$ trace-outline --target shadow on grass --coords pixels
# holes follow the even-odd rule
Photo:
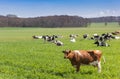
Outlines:
[[[80,72],[80,74],[84,75],[85,74],[89,74],[90,75],[94,73],[92,71],[88,71],[86,72]]]
[[[62,77],[67,77],[71,74],[74,74],[72,75],[76,74],[85,75],[90,75],[94,73],[92,71],[82,72],[84,71],[80,72],[82,71],[77,72],[73,71],[70,71],[66,72],[68,71],[61,72],[57,72],[51,71],[47,73],[49,73],[49,74]]]

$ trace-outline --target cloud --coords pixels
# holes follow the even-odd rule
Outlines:
[[[103,15],[106,13],[104,11],[99,11],[101,12],[98,14]]]
[[[118,14],[118,12],[114,10],[103,10],[105,11],[100,11],[98,14],[98,16],[117,16]]]

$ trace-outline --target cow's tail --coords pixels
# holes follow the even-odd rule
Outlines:
[[[105,57],[103,55],[102,58],[105,65],[106,62]]]

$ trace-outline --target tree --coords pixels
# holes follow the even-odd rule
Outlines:
[[[105,22],[105,26],[107,26],[107,24],[109,23]]]

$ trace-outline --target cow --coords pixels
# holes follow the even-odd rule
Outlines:
[[[78,37],[78,35],[70,34],[69,36],[70,38],[71,43],[72,42],[76,42],[76,39],[74,38]]]
[[[83,37],[84,39],[88,38],[89,35],[88,34],[84,34]]]
[[[109,44],[103,41],[99,41],[99,40],[93,43],[96,44],[98,46],[104,46],[106,47],[111,46]]]
[[[109,40],[109,42],[111,38],[112,40],[114,37],[114,35],[113,37],[111,33],[105,33],[107,34],[103,33],[101,36],[104,41],[105,41]]]
[[[65,50],[61,52],[65,53],[64,54],[64,58],[67,59],[69,59],[73,67],[74,66],[76,68],[76,72],[78,72],[80,69],[80,67],[82,64],[87,65],[93,65],[93,66],[98,68],[98,73],[102,72],[101,71],[101,63],[100,58],[101,60],[102,52],[99,50],[72,50],[74,51],[70,50]],[[104,61],[105,63],[105,58]]]
[[[105,47],[111,46],[105,41],[109,40],[110,42],[110,40],[116,38],[109,33],[104,33],[100,35],[96,35],[93,37],[91,38],[95,40],[94,44],[96,44],[98,46],[107,46]]]
[[[45,35],[41,37],[44,39],[44,42],[48,41],[46,42],[52,42],[57,38],[59,37],[55,35],[49,36],[50,35]]]
[[[70,38],[71,43],[72,42],[76,42],[76,39],[74,38]]]
[[[118,36],[114,36],[113,40],[114,39],[120,39],[120,37]]]
[[[54,43],[55,44],[58,46],[63,46],[63,42],[59,41],[60,40],[55,40]]]
[[[117,30],[119,31],[111,32],[113,35],[117,35],[120,34],[120,30]]]
[[[70,34],[69,37],[72,38],[70,37],[74,38],[78,37],[78,35]]]
[[[43,37],[41,36],[34,36],[36,35],[32,36],[34,39],[41,39]]]
[[[97,34],[93,34],[93,37],[90,38],[93,40],[97,40],[101,37]]]

